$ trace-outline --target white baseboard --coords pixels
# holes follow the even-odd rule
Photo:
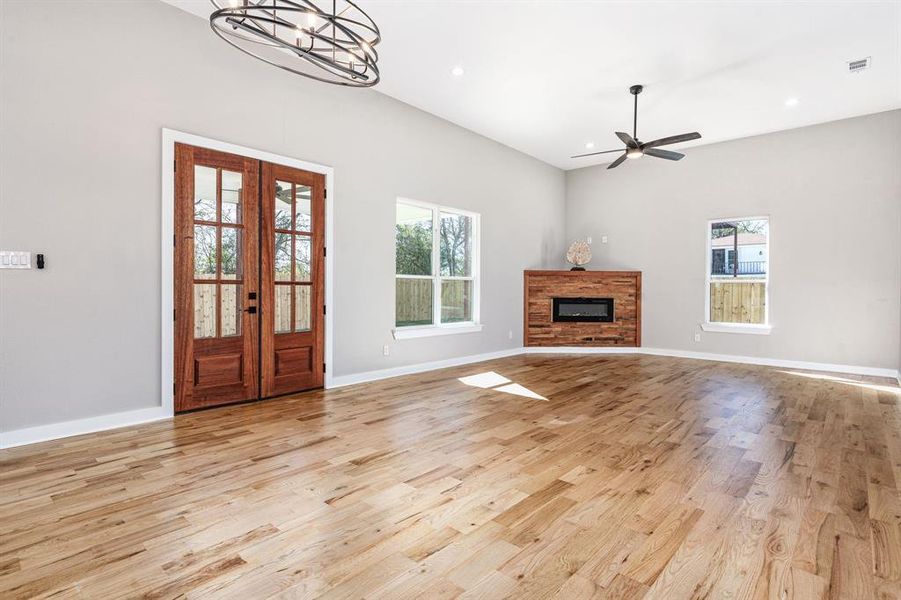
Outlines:
[[[650,348],[641,348],[644,354],[736,363],[786,368],[793,369],[831,372],[882,377],[894,377],[898,376],[898,371],[893,369],[852,365],[814,362],[733,355],[708,353],[678,350]]]
[[[171,418],[170,414],[162,407],[147,408],[45,425],[19,429],[0,433],[0,449],[13,447],[62,438],[134,425]]]
[[[413,374],[523,354],[640,354],[758,365],[804,370],[820,371],[895,378],[901,387],[901,372],[895,369],[788,360],[643,347],[637,348],[535,347],[518,347],[504,350],[342,376],[333,377],[329,389],[405,375]],[[21,429],[0,433],[0,449],[25,445],[50,440],[166,419],[172,416],[162,407],[155,407]]]
[[[898,370],[884,368],[791,360],[698,352],[681,350],[643,347],[635,348],[624,348],[608,347],[600,348],[568,347],[527,347],[522,350],[529,354],[569,353],[574,354],[639,354],[663,356],[776,367],[793,369],[843,373],[881,377],[898,378],[901,386],[901,375]]]
[[[522,348],[522,353],[527,354],[639,354],[643,353],[643,348],[637,347],[571,347],[567,346],[539,347],[532,346]]]
[[[329,389],[394,377],[418,373],[490,360],[522,354],[523,348],[518,347],[504,350],[423,363],[360,373],[333,377]]]

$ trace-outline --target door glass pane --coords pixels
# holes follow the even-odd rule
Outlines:
[[[432,275],[432,209],[398,203],[396,207],[396,275]]]
[[[276,181],[275,214],[275,228],[288,230],[292,229],[292,197],[291,199],[292,187],[289,182]]]
[[[194,284],[194,338],[211,338],[216,336],[216,327],[217,305],[216,299],[217,293],[217,288],[216,284]]]
[[[311,328],[311,286],[304,285],[302,286],[295,286],[295,331],[309,331]]]
[[[440,218],[440,250],[441,276],[450,276],[467,277],[472,276],[472,218],[465,215],[442,212]]]
[[[241,325],[241,320],[243,308],[241,305],[241,292],[242,286],[233,284],[221,284],[221,302],[220,306],[221,314],[221,337],[235,336],[240,335]]]
[[[237,224],[242,222],[241,198],[242,174],[240,173],[223,170],[221,173],[221,182],[222,186],[221,193],[222,208],[221,219],[223,223],[232,223]]]
[[[295,237],[295,281],[310,281],[311,269],[311,237],[299,235]]]
[[[433,324],[432,302],[433,284],[433,279],[403,278],[399,276],[396,280],[396,326],[409,326]]]
[[[221,279],[242,279],[242,262],[241,256],[242,230],[236,228],[222,227],[221,236],[222,251],[221,252]]]
[[[194,168],[194,220],[216,221],[216,169],[197,165]]]
[[[194,279],[213,279],[216,277],[217,255],[217,227],[204,225],[194,225]]]
[[[295,229],[299,231],[304,231],[308,232],[312,231],[311,198],[312,191],[310,187],[297,184],[295,194],[295,208],[296,212]]]
[[[275,233],[275,248],[274,275],[276,281],[291,281],[291,247],[292,235],[283,233]]]
[[[276,333],[282,333],[291,332],[291,296],[292,286],[286,285],[275,285],[275,292],[274,329]]]
[[[441,303],[441,323],[465,322],[472,321],[472,281],[466,280],[442,280]]]

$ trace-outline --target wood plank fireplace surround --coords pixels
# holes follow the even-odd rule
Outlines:
[[[641,343],[641,271],[572,271],[528,270],[524,272],[524,346],[619,347],[639,347]]]

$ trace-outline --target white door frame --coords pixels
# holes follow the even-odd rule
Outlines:
[[[329,307],[325,321],[325,332],[324,357],[327,367],[324,376],[324,388],[331,388],[335,366],[333,358],[334,286],[334,169],[331,167],[171,129],[163,128],[161,151],[162,162],[161,189],[161,365],[161,404],[166,415],[174,416],[174,323],[172,317],[174,309],[174,220],[175,198],[174,180],[175,144],[180,143],[231,153],[324,175],[326,179],[326,220],[325,243],[326,248],[325,303]]]

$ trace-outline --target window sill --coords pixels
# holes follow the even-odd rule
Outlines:
[[[474,333],[482,331],[483,325],[472,323],[463,323],[459,324],[436,326],[408,327],[398,328],[393,330],[393,335],[395,340],[409,339],[456,334]]]
[[[772,329],[772,325],[743,324],[713,323],[701,323],[701,329],[708,332],[727,333],[733,333],[763,335],[769,335]]]

